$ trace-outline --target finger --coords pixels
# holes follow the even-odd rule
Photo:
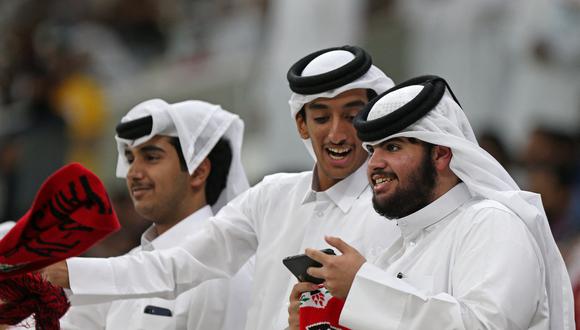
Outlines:
[[[348,244],[338,237],[329,236],[325,236],[325,241],[332,246],[336,248],[343,254],[354,250],[356,251],[353,247]]]
[[[310,267],[307,269],[307,273],[312,276],[318,278],[325,280],[326,278],[324,274],[325,272],[323,268],[319,267]]]
[[[295,300],[299,299],[302,294],[302,293],[315,290],[319,287],[317,285],[309,282],[300,282],[296,284],[295,284],[292,290],[291,295],[291,301],[293,300],[292,298],[296,299]]]
[[[319,251],[319,250],[307,248],[304,253],[309,257],[323,265],[325,265],[331,256],[328,255],[323,252]]]
[[[296,300],[297,301],[292,301],[292,302],[288,304],[288,310],[289,314],[291,314],[299,311],[300,303],[300,301]]]

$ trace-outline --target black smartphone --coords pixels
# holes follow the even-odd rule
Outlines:
[[[161,307],[151,305],[147,305],[144,310],[144,313],[147,314],[162,316],[170,317],[172,316],[172,312],[169,309]]]
[[[299,281],[304,282],[310,282],[315,284],[319,284],[323,283],[323,279],[318,278],[310,276],[306,271],[310,267],[321,267],[322,265],[316,261],[304,254],[298,254],[300,255],[291,256],[287,257],[282,260],[283,264],[294,274]],[[333,249],[328,248],[320,251],[330,255],[336,255]]]

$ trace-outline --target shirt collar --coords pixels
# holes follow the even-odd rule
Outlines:
[[[302,204],[318,201],[330,201],[339,207],[343,213],[347,213],[355,202],[360,196],[369,186],[366,174],[367,164],[365,161],[357,170],[328,189],[324,191],[318,192],[313,189],[317,181],[316,167],[313,169],[312,182],[310,189],[308,189],[302,201]]]
[[[396,220],[403,236],[404,237],[411,237],[415,233],[438,222],[443,219],[471,198],[469,191],[464,183],[460,183],[455,186],[436,200],[423,208],[405,217]]]
[[[154,225],[150,226],[141,236],[141,248],[144,250],[149,251],[169,248],[175,246],[177,242],[181,241],[183,237],[191,233],[202,224],[204,220],[213,216],[211,206],[207,205],[193,213],[167,230],[162,235],[158,236]]]

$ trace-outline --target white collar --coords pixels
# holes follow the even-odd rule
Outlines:
[[[319,192],[313,190],[312,188],[316,181],[316,165],[313,171],[311,188],[307,191],[302,201],[302,204],[318,201],[325,200],[333,203],[341,209],[343,213],[347,213],[355,202],[365,190],[369,188],[369,184],[366,176],[367,162],[365,162],[354,172],[325,191]]]
[[[197,228],[207,219],[214,215],[210,206],[206,205],[188,216],[170,228],[161,235],[158,236],[154,225],[150,226],[141,236],[141,249],[148,251],[165,249],[173,247],[187,235],[191,234]]]
[[[459,183],[443,195],[423,208],[411,214],[396,220],[399,227],[404,238],[411,238],[418,232],[440,221],[467,201],[471,199],[471,194],[464,183]]]

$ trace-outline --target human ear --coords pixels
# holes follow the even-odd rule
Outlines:
[[[192,187],[197,188],[202,187],[206,182],[211,170],[211,163],[207,157],[199,164],[199,165],[195,170],[193,174],[190,176],[190,180]]]
[[[435,145],[432,150],[432,153],[433,163],[436,169],[440,171],[445,170],[443,169],[449,168],[449,164],[451,160],[452,156],[452,152],[450,148],[445,146]]]
[[[298,129],[298,133],[303,140],[309,139],[310,138],[310,134],[308,134],[308,127],[306,127],[306,111],[303,107],[301,111],[296,114],[295,121],[296,119],[296,128]]]

